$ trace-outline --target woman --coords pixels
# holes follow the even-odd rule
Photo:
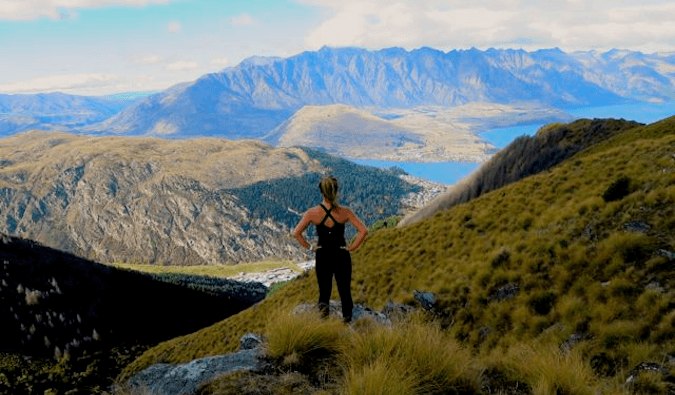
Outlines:
[[[323,202],[307,211],[295,229],[294,236],[304,248],[310,249],[310,245],[302,235],[304,231],[311,223],[317,227],[318,239],[318,244],[316,248],[316,263],[315,267],[319,289],[319,310],[323,317],[327,317],[329,313],[329,304],[332,287],[332,278],[335,277],[342,304],[343,319],[347,323],[351,322],[353,305],[350,288],[351,278],[351,258],[349,253],[359,247],[367,235],[367,229],[350,209],[337,205],[338,183],[335,177],[330,176],[322,179],[318,185],[323,198]],[[358,234],[352,245],[347,247],[344,237],[344,229],[347,221],[357,228]]]

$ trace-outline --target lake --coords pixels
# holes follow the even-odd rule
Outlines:
[[[643,103],[597,107],[569,109],[564,110],[576,118],[622,118],[648,124],[675,115],[675,101],[663,104]],[[453,184],[468,175],[480,165],[476,163],[456,162],[426,163],[419,163],[367,160],[354,160],[355,163],[383,168],[388,168],[395,166],[402,168],[411,175],[446,184]],[[495,147],[500,149],[505,147],[516,138],[522,135],[534,135],[539,128],[545,124],[537,123],[487,130],[479,133],[480,137],[492,143]]]

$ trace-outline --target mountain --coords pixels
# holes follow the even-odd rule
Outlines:
[[[342,104],[360,108],[412,108],[422,106],[450,107],[472,102],[510,103],[535,102],[545,106],[563,107],[608,105],[640,100],[670,100],[675,80],[672,58],[635,52],[609,53],[582,52],[567,54],[557,49],[529,52],[522,50],[455,50],[447,52],[426,48],[411,51],[395,48],[373,51],[357,48],[325,48],[318,51],[309,51],[284,59],[278,58],[245,62],[217,73],[205,75],[192,83],[181,85],[147,98],[96,127],[118,133],[138,134],[207,135],[260,138],[282,123],[293,113],[304,106]]]
[[[124,369],[122,380],[158,362],[184,363],[197,358],[235,351],[239,337],[248,331],[268,336],[267,350],[275,350],[276,368],[219,377],[220,388],[233,388],[227,383],[240,383],[239,393],[252,395],[256,383],[281,381],[292,369],[294,382],[309,383],[328,393],[391,393],[391,388],[406,388],[396,393],[543,394],[667,394],[672,392],[675,348],[675,242],[673,231],[675,227],[675,116],[649,125],[628,127],[617,131],[611,119],[603,129],[616,130],[551,168],[486,193],[406,227],[375,231],[353,255],[352,293],[354,300],[376,309],[430,309],[429,313],[383,329],[366,319],[347,327],[336,321],[315,321],[291,314],[297,305],[316,302],[317,284],[313,274],[298,278],[252,308],[201,330],[198,334],[172,339],[149,350]],[[568,143],[593,134],[580,129],[602,126],[600,121],[572,125],[559,129],[573,133]],[[465,391],[469,370],[475,385]],[[228,393],[211,386],[205,394]],[[413,296],[422,294],[423,303]]]
[[[404,212],[408,195],[420,192],[421,188],[401,179],[398,172],[362,166],[314,150],[295,148],[274,148],[262,142],[249,140],[233,141],[211,138],[178,141],[153,138],[95,137],[33,131],[0,140],[0,231],[31,240],[104,263],[116,261],[174,265],[231,264],[273,257],[298,260],[307,259],[306,252],[288,235],[299,219],[298,214],[321,201],[317,186],[321,175],[330,172],[340,179],[343,204],[351,206],[367,224]]]
[[[58,93],[22,94],[9,95],[0,93],[0,136],[4,135],[37,128],[52,130],[64,130],[80,128],[84,126],[100,122],[112,116],[146,95],[141,93],[119,94],[95,97],[70,95]]]

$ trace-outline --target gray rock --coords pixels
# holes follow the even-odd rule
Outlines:
[[[514,284],[505,284],[494,291],[488,298],[492,301],[498,301],[507,300],[513,298],[517,295],[519,291],[519,287]]]
[[[258,348],[223,355],[203,358],[194,360],[188,363],[179,365],[159,364],[149,367],[130,379],[128,383],[128,389],[146,391],[143,393],[169,395],[183,395],[194,394],[200,386],[209,382],[222,374],[243,370],[252,370],[259,367],[261,352]]]
[[[628,385],[632,384],[640,373],[646,371],[652,371],[657,372],[664,376],[668,376],[670,372],[668,369],[656,363],[650,362],[642,362],[630,371],[628,377],[624,383]]]
[[[413,306],[397,303],[390,301],[389,300],[383,309],[381,314],[383,314],[393,321],[402,319],[412,312],[416,310]]]
[[[648,232],[651,228],[649,225],[643,222],[639,221],[632,221],[634,222],[629,222],[624,224],[623,227],[625,230],[635,232],[644,233]]]
[[[392,321],[384,314],[376,311],[369,307],[359,304],[355,304],[352,313],[352,319],[357,320],[363,318],[369,318],[383,325],[390,326]],[[291,314],[318,313],[318,308],[316,304],[302,304],[295,307]],[[338,317],[338,318],[342,319],[342,310],[341,302],[331,300],[329,304],[329,315]]]
[[[675,260],[675,253],[662,249],[657,249],[655,254],[665,257],[670,260]]]
[[[593,339],[593,334],[585,332],[575,333],[569,336],[559,347],[562,352],[567,353],[577,344],[582,341]]]
[[[415,290],[414,289],[413,294],[414,298],[419,302],[423,309],[428,311],[432,311],[436,302],[436,297],[433,293],[429,292],[423,292]]]
[[[259,335],[250,332],[241,337],[240,342],[239,350],[249,350],[259,348],[263,343],[263,337]]]

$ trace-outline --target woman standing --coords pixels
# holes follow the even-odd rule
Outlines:
[[[333,275],[335,277],[342,305],[343,320],[351,323],[353,304],[350,287],[351,279],[351,259],[350,252],[359,247],[367,235],[367,229],[363,224],[349,208],[339,206],[337,202],[338,188],[338,182],[335,177],[329,176],[322,179],[318,185],[323,198],[323,202],[307,211],[295,229],[294,236],[304,248],[310,249],[310,245],[302,235],[304,231],[311,223],[317,227],[318,239],[318,244],[316,248],[316,263],[315,267],[319,289],[319,310],[323,317],[327,317],[329,313],[329,304],[332,287]],[[357,228],[358,234],[353,244],[347,247],[344,235],[345,225],[347,221]]]

